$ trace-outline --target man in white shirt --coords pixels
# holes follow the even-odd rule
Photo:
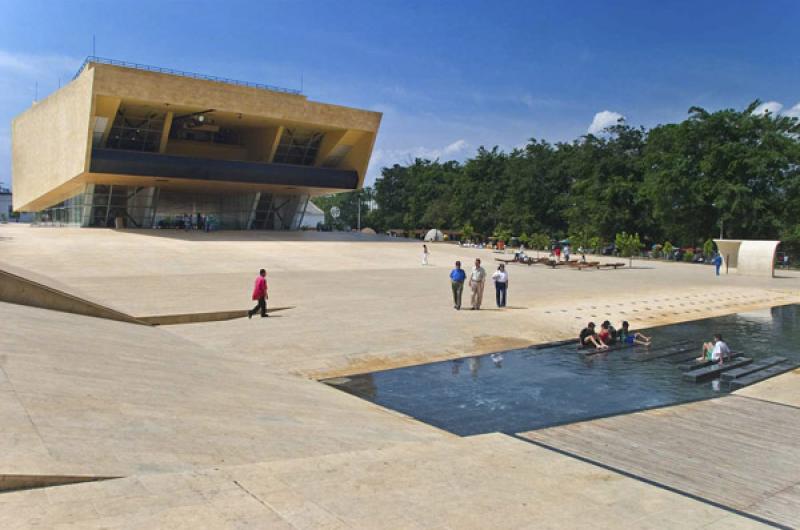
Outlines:
[[[718,333],[714,335],[713,342],[704,343],[702,355],[697,359],[698,361],[705,360],[709,360],[716,363],[722,363],[724,358],[726,357],[730,358],[731,352],[727,344],[723,340],[721,334]]]
[[[497,270],[493,274],[492,278],[495,282],[496,294],[496,306],[501,308],[506,306],[508,279],[508,274],[505,269],[505,264],[500,264]]]
[[[481,259],[476,258],[474,266],[471,271],[469,284],[472,292],[471,301],[471,310],[476,310],[480,309],[482,301],[486,272],[481,266]]]

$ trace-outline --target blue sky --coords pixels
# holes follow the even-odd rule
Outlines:
[[[0,182],[10,182],[10,119],[32,104],[37,81],[40,99],[68,81],[92,47],[92,34],[96,35],[97,54],[101,56],[296,88],[303,77],[305,94],[311,99],[382,111],[384,118],[370,169],[370,182],[384,165],[406,162],[416,156],[462,160],[482,145],[510,149],[533,137],[554,141],[571,140],[622,115],[630,124],[648,126],[681,120],[692,104],[712,109],[744,106],[756,97],[787,113],[799,113],[800,79],[800,2],[795,0],[745,1],[484,1],[234,1],[69,1],[57,2],[0,0]]]

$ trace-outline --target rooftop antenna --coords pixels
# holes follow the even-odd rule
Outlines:
[[[303,74],[301,71],[301,87],[300,91],[301,93],[303,92],[304,82]]]
[[[94,33],[92,36],[92,56],[95,57],[96,55],[96,37]]]

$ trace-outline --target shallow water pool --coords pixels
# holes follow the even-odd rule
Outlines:
[[[653,353],[639,347],[613,351],[607,354],[588,356],[578,352],[574,344],[536,347],[358,375],[323,381],[337,388],[459,435],[471,435],[490,432],[519,432],[566,423],[713,397],[727,392],[726,384],[715,381],[693,383],[684,381],[677,360],[700,350],[702,342],[710,340],[713,333],[720,332],[732,350],[756,359],[776,354],[800,363],[800,305],[788,305],[763,310],[666,326],[642,331],[653,338]],[[669,343],[684,343],[693,349],[687,353],[657,358],[650,358]]]

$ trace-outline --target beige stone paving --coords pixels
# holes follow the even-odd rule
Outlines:
[[[707,266],[643,262],[631,270],[583,272],[511,265],[510,308],[495,310],[488,290],[484,310],[455,312],[450,306],[447,274],[454,259],[483,258],[489,270],[494,268],[492,252],[432,244],[431,267],[419,266],[419,243],[338,234],[130,232],[37,228],[0,224],[0,262],[137,316],[247,308],[254,272],[263,265],[270,270],[271,306],[293,306],[269,318],[151,328],[0,303],[0,421],[0,473],[127,475],[128,479],[0,494],[0,528],[29,527],[289,527],[437,528],[521,527],[751,527],[751,521],[499,435],[460,439],[307,379],[492,351],[573,336],[586,319],[627,319],[636,327],[680,321],[798,301],[800,278],[791,272],[777,279],[714,277]],[[252,495],[244,489],[272,488],[277,479],[279,489]],[[321,481],[321,469],[334,478]]]
[[[401,529],[658,528],[758,528],[761,524],[709,505],[604,470],[500,434],[433,442],[404,444],[388,448],[176,474],[143,475],[117,480],[20,492],[0,495],[0,524],[4,528],[184,528]]]
[[[0,338],[0,372],[3,378],[0,406],[3,427],[0,431],[0,473],[27,474],[127,475],[132,473],[175,471],[375,447],[410,441],[441,439],[450,435],[307,379],[280,374],[209,351],[160,329],[9,304],[0,303],[0,320],[5,326]]]
[[[800,408],[800,369],[796,369],[772,378],[755,385],[749,386],[734,392],[737,395],[770,401]]]
[[[282,372],[300,373],[314,377],[333,376],[499,350],[573,337],[587,320],[629,320],[635,328],[725,314],[800,300],[800,276],[793,272],[779,273],[786,277],[767,279],[732,276],[714,277],[712,268],[689,264],[639,261],[632,270],[555,270],[542,266],[510,265],[509,309],[494,309],[492,288],[487,286],[483,312],[453,311],[447,275],[455,258],[467,265],[480,256],[490,272],[496,265],[493,252],[441,244],[431,245],[430,267],[420,266],[420,243],[347,234],[240,232],[127,231],[38,228],[1,224],[0,261],[55,280],[93,299],[139,316],[249,308],[250,287],[257,269],[265,265],[269,272],[271,306],[293,306],[269,322],[240,320],[171,326],[165,329],[203,345]]]

